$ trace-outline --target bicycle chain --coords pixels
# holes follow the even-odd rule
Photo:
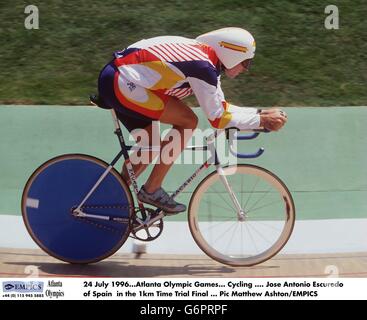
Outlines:
[[[122,233],[120,231],[112,227],[107,226],[96,222],[84,217],[75,217],[80,221],[84,221],[82,222],[88,223],[97,227],[114,233],[118,234]],[[82,206],[81,209],[126,209],[130,208],[130,206],[114,205],[85,205],[87,206]],[[130,218],[129,226],[130,228],[132,218]]]
[[[120,234],[120,231],[116,229],[91,220],[91,218],[85,217],[75,217],[80,221],[90,224],[94,226],[105,230],[116,234]],[[137,216],[136,214],[140,211],[140,207],[134,207],[134,212],[132,216],[129,220],[129,224],[130,232],[133,231],[130,235],[131,238],[140,239],[138,240],[145,241],[149,241],[153,240],[158,237],[161,233],[162,231],[162,227],[160,227],[161,230],[157,236],[153,237],[151,238],[153,239],[142,239],[136,236],[133,230],[134,221],[135,221]],[[84,209],[127,209],[131,208],[130,206],[114,205],[86,205],[81,207],[82,211]]]
[[[113,233],[120,234],[120,231],[111,227],[106,226],[90,220],[84,217],[74,217],[78,219],[77,220],[81,221],[85,223],[87,223],[99,228],[102,229],[109,231]]]
[[[90,209],[126,209],[131,208],[130,206],[114,205],[103,205],[105,206],[99,205],[85,205],[87,206],[82,206],[81,209],[85,209],[83,208]]]

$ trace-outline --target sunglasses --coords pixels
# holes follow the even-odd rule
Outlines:
[[[254,59],[246,59],[248,60],[243,60],[245,61],[241,62],[242,67],[247,71],[249,70],[252,63],[252,60]]]

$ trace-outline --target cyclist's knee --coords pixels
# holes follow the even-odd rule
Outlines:
[[[198,122],[199,120],[196,114],[194,113],[192,113],[192,116],[190,120],[190,128],[192,129],[196,129],[198,125]]]
[[[170,98],[168,101],[166,106],[160,118],[161,123],[171,124],[176,127],[180,129],[195,129],[198,124],[198,118],[195,113],[191,109],[191,108],[181,101],[176,98]]]
[[[181,127],[184,129],[191,129],[193,130],[197,128],[198,122],[199,121],[198,118],[194,112],[191,112],[191,114],[186,116],[183,120],[182,118],[182,123]]]

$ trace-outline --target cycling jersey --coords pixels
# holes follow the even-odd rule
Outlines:
[[[113,77],[114,94],[122,106],[140,114],[147,118],[159,120],[168,100],[171,96],[181,99],[194,94],[212,126],[218,128],[236,127],[240,129],[254,129],[259,127],[260,119],[255,108],[242,108],[230,104],[225,100],[220,81],[220,63],[213,49],[209,46],[188,38],[172,36],[163,36],[154,38],[142,40],[131,45],[124,50],[115,53],[115,58],[113,62],[115,69]]]

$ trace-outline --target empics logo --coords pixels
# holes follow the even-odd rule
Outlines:
[[[4,291],[7,290],[5,291],[9,291],[15,287],[15,286],[11,284],[7,284],[5,285],[4,286]]]
[[[31,281],[27,282],[23,281],[9,281],[7,282],[3,282],[3,292],[43,292],[43,288],[44,286],[43,282],[35,281]]]

